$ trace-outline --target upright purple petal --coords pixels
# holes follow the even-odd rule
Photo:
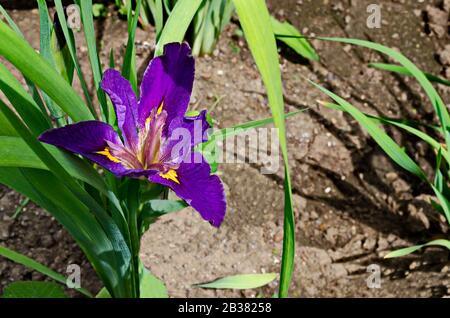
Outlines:
[[[207,111],[203,109],[198,116],[184,117],[178,117],[174,119],[169,124],[166,137],[170,139],[176,139],[170,136],[178,129],[185,129],[186,133],[191,136],[191,147],[201,143],[208,141],[207,130],[211,127],[206,119],[206,115]]]
[[[200,143],[206,142],[208,139],[207,134],[207,130],[210,126],[206,119],[206,110],[202,110],[199,115],[190,117],[178,117],[172,120],[168,127],[165,138],[166,142],[162,146],[161,150],[160,161],[172,164],[178,164],[186,158],[191,152],[193,147]]]
[[[120,138],[110,125],[99,121],[85,121],[77,123],[65,126],[66,127],[52,129],[45,132],[39,137],[40,141],[44,142],[84,156],[109,170],[119,176],[125,174],[128,170],[121,164],[110,159],[107,156],[97,153],[105,150],[109,143],[116,144],[121,144]]]
[[[161,106],[168,114],[167,122],[171,122],[176,116],[184,116],[188,106],[192,90],[194,78],[194,60],[192,56],[190,47],[185,43],[170,43],[165,46],[163,55],[155,58],[151,61],[144,74],[141,85],[141,98],[139,102],[139,125],[142,127],[153,109]]]
[[[114,106],[117,118],[118,125],[122,132],[126,146],[134,150],[138,142],[137,123],[137,109],[138,109],[136,97],[129,81],[122,77],[120,73],[113,69],[109,69],[104,74],[101,84],[102,89],[108,94]]]
[[[195,155],[192,152],[192,157],[196,156],[202,161],[198,163],[192,162],[187,162],[181,163],[178,169],[169,171],[166,175],[160,173],[149,177],[150,181],[170,187],[178,196],[184,200],[201,214],[202,218],[208,221],[215,227],[219,227],[224,219],[226,208],[226,202],[224,188],[218,176],[210,174],[210,166],[200,154]]]

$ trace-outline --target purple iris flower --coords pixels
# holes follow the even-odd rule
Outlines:
[[[121,76],[118,71],[110,69],[105,72],[100,86],[108,94],[114,106],[118,124],[122,137],[109,125],[100,121],[85,121],[46,131],[38,138],[43,142],[57,146],[85,157],[107,169],[118,177],[146,178],[151,182],[169,187],[181,198],[198,211],[205,220],[218,227],[224,219],[226,208],[224,189],[219,177],[211,174],[210,166],[200,153],[193,152],[194,146],[207,140],[206,130],[210,127],[206,119],[206,110],[202,111],[199,115],[192,117],[185,117],[194,81],[194,61],[188,44],[172,43],[165,46],[163,55],[152,60],[144,74],[140,88],[141,98],[138,100],[129,82]]]

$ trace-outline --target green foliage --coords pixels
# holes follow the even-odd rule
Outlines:
[[[152,22],[155,26],[158,40],[165,25],[173,15],[177,6],[184,1],[183,8],[189,8],[188,12],[191,16],[185,30],[182,28],[183,34],[187,32],[186,37],[191,44],[193,55],[198,55],[212,53],[220,35],[225,27],[230,21],[233,11],[233,5],[232,1],[226,0],[203,0],[196,2],[195,1],[177,0],[172,1],[166,0],[143,0],[143,9],[141,12],[141,21],[144,26]],[[180,26],[185,24],[180,22]]]
[[[9,249],[3,246],[0,246],[0,255],[13,261],[17,263],[37,271],[58,282],[62,284],[66,284],[66,278],[60,274],[55,272],[51,269],[39,263],[34,260],[29,258],[26,256]],[[89,297],[93,296],[86,290],[82,288],[79,288],[78,291]]]
[[[271,110],[275,125],[278,129],[278,134],[285,167],[284,189],[285,195],[284,220],[284,230],[283,251],[280,282],[279,297],[287,297],[289,287],[292,277],[294,263],[295,243],[295,231],[291,182],[290,178],[284,118],[284,104],[280,70],[277,49],[274,34],[271,25],[271,18],[265,4],[264,0],[234,0],[234,4],[236,8],[245,36],[255,61],[261,74],[266,89]]]
[[[185,39],[188,40],[192,48],[193,55],[196,56],[212,53],[226,25],[230,23],[233,14],[235,9],[232,0],[202,0],[198,6],[196,2],[189,5],[197,9],[193,17],[189,19],[189,24],[186,30],[182,29],[182,33],[186,33]],[[143,9],[140,13],[142,24],[145,26],[152,22],[155,25],[157,41],[159,39],[168,17],[171,17],[175,8],[181,0],[143,0]],[[314,60],[318,60],[318,55],[306,39],[302,38],[294,38],[301,35],[298,30],[288,22],[282,23],[272,17],[271,20],[272,27],[277,39],[289,46],[300,55],[308,59]],[[121,7],[125,6],[122,1]],[[180,26],[184,24],[180,22]]]
[[[189,35],[189,39],[192,46],[193,54],[198,55],[208,54],[212,53],[222,32],[227,24],[229,23],[234,10],[233,2],[228,0],[209,0],[203,2],[202,6],[198,9],[191,26],[191,31]]]
[[[163,282],[157,278],[153,275],[146,269],[140,264],[140,298],[168,298],[168,294],[167,289]]]
[[[265,274],[243,274],[224,277],[208,283],[196,284],[195,287],[205,288],[222,289],[251,289],[261,287],[271,282],[276,279],[277,275],[276,273],[269,273]]]
[[[62,109],[75,121],[94,119],[84,103],[81,99],[66,81],[59,75],[55,69],[38,54],[35,51],[26,41],[15,33],[12,29],[8,28],[4,22],[0,21],[0,55],[7,59],[31,81],[39,87]]]
[[[311,83],[333,99],[337,104],[322,102],[320,103],[325,106],[343,111],[352,116],[370,135],[390,158],[401,167],[428,184],[433,191],[439,202],[433,202],[439,213],[443,213],[448,223],[450,224],[450,192],[447,186],[450,157],[448,152],[449,138],[449,115],[447,109],[440,96],[429,81],[433,81],[443,84],[447,84],[433,75],[423,73],[420,69],[402,54],[394,50],[379,44],[363,40],[338,38],[321,38],[324,40],[333,41],[361,46],[383,53],[399,63],[403,66],[384,64],[374,64],[370,66],[396,73],[415,77],[426,93],[435,110],[440,122],[440,127],[433,127],[435,132],[441,135],[437,137],[445,140],[447,145],[442,145],[435,137],[431,136],[416,128],[417,124],[407,120],[378,117],[365,114],[343,99],[320,85]],[[393,125],[423,140],[436,150],[436,164],[434,181],[430,179],[418,164],[406,153],[405,149],[399,145],[383,130],[379,127],[379,123]],[[450,241],[441,239],[424,244],[408,247],[389,253],[385,258],[399,257],[412,253],[426,246],[435,245],[450,248]]]
[[[380,63],[370,63],[369,65],[370,67],[382,70],[388,71],[402,75],[413,76],[411,72],[406,68],[402,66],[392,64]],[[450,81],[441,78],[431,74],[427,73],[424,72],[424,74],[429,81],[434,82],[448,86],[450,86]]]
[[[82,72],[76,53],[76,49],[74,36],[72,30],[68,28],[66,20],[63,6],[61,0],[55,0],[55,5],[57,13],[58,23],[60,28],[58,31],[63,33],[65,42],[67,46],[67,51],[64,62],[66,64],[73,64],[75,69],[83,91],[84,97],[89,107],[89,109],[92,115],[95,116],[95,113],[92,101],[83,72]],[[72,81],[69,77],[69,83],[72,83]],[[63,36],[59,35],[61,38]]]
[[[94,3],[92,9],[94,18],[105,18],[107,15],[107,10],[104,4],[102,3]]]
[[[17,281],[19,282],[14,282],[5,287],[4,292],[2,297],[5,298],[66,298],[63,288],[59,285],[54,283],[49,282],[29,281]]]
[[[194,16],[201,4],[202,4],[203,0],[182,0],[178,1],[171,11],[171,13],[161,32],[161,34],[158,40],[155,52],[155,56],[161,55],[163,52],[163,46],[168,43],[173,42],[182,42],[184,38],[190,24]]]
[[[97,49],[96,36],[94,28],[93,18],[92,13],[93,12],[92,5],[92,0],[75,0],[75,3],[80,7],[81,11],[81,18],[86,42],[88,49],[88,53],[94,80],[95,90],[102,109],[102,120],[109,122],[110,116],[113,112],[112,105],[107,103],[106,98],[104,91],[100,88],[100,84],[103,72],[101,65],[100,60]]]
[[[431,246],[439,246],[444,247],[450,250],[450,241],[442,239],[437,239],[439,240],[434,240],[429,242],[425,244],[418,245],[405,248],[390,252],[383,258],[392,258],[404,256],[412,253],[424,247]]]
[[[306,39],[301,37],[303,36],[300,33],[294,26],[287,22],[281,22],[271,16],[271,22],[274,34],[278,40],[284,43],[291,48],[297,53],[307,59],[315,60],[319,60],[319,57],[313,48]]]
[[[125,78],[130,79],[131,84],[135,92],[138,93],[137,82],[136,66],[135,49],[135,34],[137,26],[140,8],[141,8],[141,0],[138,0],[134,16],[133,17],[131,6],[128,7],[128,33],[129,35],[126,50],[122,67],[122,74]]]

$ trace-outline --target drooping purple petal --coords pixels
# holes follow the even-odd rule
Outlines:
[[[179,168],[175,170],[176,174],[175,181],[170,178],[165,178],[159,174],[155,174],[149,178],[150,181],[170,187],[178,196],[184,200],[201,214],[202,218],[208,221],[215,227],[219,227],[224,219],[226,208],[226,202],[224,188],[218,176],[210,174],[210,166],[201,155],[192,153],[191,162],[184,162],[180,164]],[[196,155],[200,162],[196,163],[193,159]]]
[[[91,120],[93,121],[83,121],[78,123],[67,125],[61,128],[50,129],[42,134],[39,138],[40,141],[60,147],[75,153],[84,154],[102,151],[107,145],[107,141],[117,144],[121,144],[120,138],[111,126],[100,121]]]
[[[171,122],[173,118],[180,116],[184,116],[188,106],[192,90],[194,78],[194,60],[192,56],[190,47],[185,43],[171,43],[164,46],[164,54],[155,58],[151,61],[144,74],[141,85],[141,98],[139,102],[139,123],[140,127],[144,126],[146,120],[153,109],[161,106],[168,114],[167,122]]]
[[[109,143],[121,145],[121,140],[117,134],[110,125],[99,121],[85,121],[58,128],[52,129],[43,133],[39,138],[40,141],[44,142],[84,156],[109,170],[119,176],[126,174],[128,170],[122,164],[112,161],[106,156],[97,153],[105,150]]]
[[[101,84],[102,89],[108,94],[114,106],[117,118],[119,128],[121,129],[125,144],[129,148],[134,149],[138,143],[137,122],[137,109],[138,109],[136,97],[129,81],[122,77],[120,73],[113,69],[109,69],[104,74]]]

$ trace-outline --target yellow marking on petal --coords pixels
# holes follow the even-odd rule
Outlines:
[[[175,170],[171,169],[166,173],[160,173],[160,176],[165,179],[171,180],[178,184],[180,184],[177,173]]]
[[[95,152],[98,154],[106,156],[108,159],[116,163],[120,163],[120,160],[112,155],[110,152],[108,147],[106,147],[103,151]]]
[[[145,125],[148,126],[150,124],[151,120],[151,116],[149,116],[146,120]]]
[[[158,108],[157,111],[157,115],[160,115],[163,109],[164,103],[163,101]]]

